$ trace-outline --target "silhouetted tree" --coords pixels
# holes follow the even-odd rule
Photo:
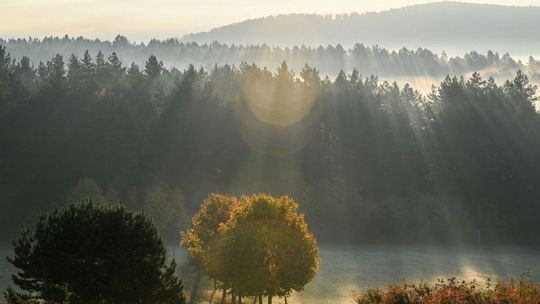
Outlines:
[[[173,261],[168,267],[165,263],[166,252],[162,241],[155,227],[146,214],[129,211],[121,205],[101,205],[90,202],[69,204],[65,207],[40,216],[32,230],[25,230],[21,237],[14,242],[14,256],[7,259],[19,270],[13,277],[13,282],[22,292],[9,289],[5,294],[7,303],[32,303],[41,301],[56,303],[185,303],[181,282],[174,273],[176,265]]]

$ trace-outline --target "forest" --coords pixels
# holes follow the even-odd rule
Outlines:
[[[312,0],[247,1],[243,0],[45,0],[0,0],[0,304],[531,304],[540,304],[540,44],[538,33],[540,0],[394,0],[390,1]]]
[[[327,10],[314,13],[315,4],[310,10],[293,11],[263,16],[249,16],[249,19],[229,24],[219,24],[215,27],[204,31],[187,34],[182,37],[182,41],[187,42],[210,43],[214,41],[232,44],[257,44],[266,43],[273,46],[285,46],[292,47],[296,45],[320,46],[340,44],[349,48],[360,42],[370,45],[375,44],[397,50],[404,46],[415,49],[421,47],[461,54],[468,50],[486,51],[490,49],[504,51],[521,56],[538,54],[540,47],[538,41],[529,38],[537,35],[536,30],[540,9],[535,1],[507,1],[506,6],[503,1],[431,1],[414,1],[402,1],[398,8],[388,4],[376,3],[383,8],[372,10],[374,2],[353,5],[361,10],[334,11],[331,4]]]
[[[150,54],[142,64],[123,61],[116,52],[84,52],[80,55],[54,55],[42,62],[28,57],[13,58],[5,47],[0,47],[0,198],[0,238],[7,240],[18,234],[24,225],[33,221],[36,214],[82,197],[124,202],[129,207],[146,209],[153,217],[163,236],[171,242],[177,242],[179,229],[188,228],[190,216],[198,210],[200,201],[210,193],[220,192],[234,195],[264,192],[274,195],[288,194],[295,198],[313,234],[321,241],[368,243],[382,242],[405,243],[488,243],[497,242],[538,244],[538,223],[540,188],[540,121],[535,107],[536,89],[521,70],[503,83],[475,72],[470,78],[449,75],[428,94],[423,95],[410,86],[382,81],[360,68],[329,78],[310,65],[292,69],[286,61],[266,67],[246,62],[236,65],[221,64],[202,69],[191,65],[182,70],[165,66],[159,57]]]
[[[380,77],[404,77],[408,76],[443,77],[449,74],[461,75],[478,71],[484,71],[494,77],[511,77],[519,68],[535,80],[540,82],[540,61],[531,56],[524,62],[505,53],[489,51],[483,54],[476,51],[470,51],[461,56],[450,56],[444,51],[438,54],[427,48],[409,49],[405,47],[390,49],[375,45],[371,46],[357,43],[347,49],[340,44],[321,46],[297,45],[289,47],[271,46],[265,44],[243,45],[227,44],[216,41],[209,43],[200,43],[175,39],[158,40],[153,39],[145,43],[132,42],[126,37],[118,34],[113,41],[70,36],[61,37],[29,38],[0,39],[0,45],[4,45],[7,51],[17,60],[25,56],[29,58],[32,64],[37,65],[41,61],[45,62],[59,53],[67,59],[72,53],[82,58],[86,50],[95,55],[100,51],[106,54],[116,53],[120,60],[129,64],[133,62],[139,65],[144,65],[149,56],[154,55],[168,68],[186,69],[189,65],[211,69],[216,65],[239,65],[244,62],[253,63],[273,69],[285,60],[290,68],[299,72],[305,64],[318,68],[321,75],[336,75],[342,70],[350,74],[355,67],[364,75],[374,74]]]

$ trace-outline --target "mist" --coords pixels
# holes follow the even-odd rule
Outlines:
[[[319,238],[341,242],[382,243],[426,242],[464,244],[472,242],[528,242],[536,239],[536,222],[531,212],[518,213],[504,222],[498,217],[506,211],[505,198],[512,193],[512,201],[534,209],[536,174],[536,131],[535,89],[524,72],[519,71],[504,83],[476,72],[469,76],[446,76],[425,94],[406,84],[381,80],[374,74],[365,77],[357,70],[347,73],[342,71],[334,78],[322,76],[316,68],[306,65],[297,73],[284,61],[273,71],[255,64],[226,65],[210,68],[167,69],[157,57],[150,56],[142,68],[133,63],[126,68],[115,53],[91,55],[88,51],[80,58],[72,54],[66,62],[60,54],[33,69],[27,57],[13,63],[13,81],[20,81],[20,89],[10,86],[4,101],[3,137],[6,141],[4,153],[6,176],[19,176],[7,180],[3,192],[8,201],[6,214],[19,214],[29,216],[62,199],[75,200],[89,195],[95,199],[120,200],[135,207],[162,206],[154,212],[176,226],[168,227],[165,235],[174,241],[177,228],[189,226],[189,217],[207,193],[223,192],[235,194],[264,192],[279,195],[289,194],[305,202],[299,206]],[[6,238],[18,228],[16,217],[8,217],[4,222]],[[14,129],[21,133],[17,136],[10,135]],[[26,179],[36,171],[42,174]],[[27,192],[28,187],[41,190]],[[459,229],[450,228],[457,222]]]
[[[481,53],[475,50],[468,51],[461,55],[451,56],[444,51],[438,53],[426,48],[409,49],[403,46],[398,49],[388,49],[375,45],[371,46],[358,43],[347,49],[340,44],[315,47],[301,46],[288,47],[270,46],[266,44],[256,45],[228,45],[215,41],[209,44],[200,44],[192,42],[182,42],[176,39],[160,40],[155,39],[147,43],[132,43],[126,36],[118,35],[113,41],[70,36],[61,37],[31,38],[0,40],[0,45],[4,45],[14,59],[28,58],[34,67],[40,62],[45,62],[58,53],[66,58],[73,54],[81,58],[86,50],[94,56],[99,52],[109,55],[115,53],[122,62],[143,65],[150,55],[158,56],[165,67],[182,70],[191,65],[207,69],[223,65],[238,66],[243,63],[251,63],[272,70],[285,60],[293,71],[299,71],[306,65],[317,67],[321,75],[333,78],[341,71],[349,73],[355,69],[364,75],[374,75],[391,80],[402,80],[418,83],[422,90],[427,79],[434,78],[429,87],[448,75],[469,75],[476,71],[481,72],[486,78],[491,77],[503,80],[512,76],[518,70],[524,70],[534,82],[540,78],[540,62],[533,55],[515,58],[508,53],[501,54],[491,50]]]
[[[96,7],[51,21],[51,27],[39,28],[39,19],[22,26],[12,21],[0,34],[0,65],[0,255],[9,257],[0,261],[1,303],[194,303],[308,303],[392,304],[404,298],[416,303],[498,304],[539,302],[540,188],[540,115],[537,90],[540,83],[540,44],[534,39],[540,9],[522,1],[518,7],[502,1],[490,3],[433,2],[403,7],[401,2],[371,3],[353,13],[356,2],[283,4],[280,0],[250,13],[248,4],[233,0],[223,18],[209,21],[218,9],[205,0],[200,3],[136,2],[114,1],[109,8]],[[3,4],[17,17],[24,6],[38,11],[44,4],[27,1]],[[92,6],[101,1],[53,2],[44,9]],[[183,21],[175,21],[179,9],[198,12]],[[57,32],[79,22],[86,22],[87,29]],[[133,12],[147,8],[149,13],[139,18]],[[30,38],[19,35],[31,28]]]

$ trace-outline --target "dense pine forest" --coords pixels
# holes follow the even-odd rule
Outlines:
[[[206,69],[190,66],[182,70],[165,66],[162,62],[178,50],[161,44],[163,58],[150,55],[140,64],[122,61],[120,53],[76,51],[79,56],[54,55],[42,63],[39,53],[48,55],[47,40],[23,42],[45,47],[31,47],[33,57],[12,57],[7,50],[12,50],[14,42],[0,48],[0,234],[4,241],[15,235],[40,212],[81,196],[120,201],[131,207],[148,209],[164,236],[176,243],[179,229],[187,227],[202,198],[213,192],[234,194],[264,192],[276,195],[289,194],[298,201],[310,227],[320,241],[387,242],[445,242],[488,243],[498,241],[538,244],[540,183],[540,121],[534,105],[536,90],[524,72],[519,71],[506,82],[496,82],[477,73],[471,77],[449,76],[427,95],[422,95],[408,85],[400,86],[368,75],[375,69],[352,60],[358,68],[330,79],[309,64],[299,68],[299,61],[292,58],[294,69],[286,61],[265,67],[249,63],[234,65],[220,64]],[[420,50],[389,55],[389,66],[396,57],[418,70],[428,71],[421,64],[433,64],[435,73],[462,73],[448,61],[443,64],[432,54]],[[171,44],[198,57],[200,48],[217,51],[220,47]],[[126,45],[126,50],[152,52],[152,43],[144,47]],[[338,48],[323,48],[322,57]],[[251,47],[241,51],[261,50],[265,47]],[[372,55],[378,48],[362,48]],[[406,59],[425,55],[426,60]],[[510,64],[508,57],[499,64]],[[226,47],[234,55],[237,49]],[[514,61],[515,68],[524,67]]]
[[[397,77],[416,76],[443,77],[449,74],[460,75],[482,70],[494,77],[511,77],[519,68],[535,80],[540,81],[540,61],[531,56],[524,62],[511,56],[507,53],[501,54],[489,50],[484,54],[474,51],[467,52],[462,56],[450,56],[444,52],[438,54],[426,48],[408,49],[404,47],[394,50],[381,47],[377,45],[370,46],[358,43],[347,49],[340,44],[314,47],[305,45],[288,47],[270,46],[266,44],[248,45],[223,44],[218,42],[204,43],[188,42],[176,39],[159,40],[153,39],[146,43],[131,42],[125,36],[119,35],[112,41],[70,36],[61,37],[31,38],[0,40],[0,45],[4,45],[9,53],[17,59],[27,56],[35,66],[41,61],[45,62],[59,53],[68,59],[72,53],[81,58],[86,50],[95,55],[100,51],[106,54],[116,53],[123,62],[143,65],[150,55],[155,55],[168,68],[176,67],[183,70],[191,64],[211,69],[216,65],[237,65],[246,62],[274,68],[285,60],[292,69],[299,71],[306,64],[316,67],[322,75],[336,75],[342,70],[350,73],[356,67],[365,75],[374,74],[381,77]]]

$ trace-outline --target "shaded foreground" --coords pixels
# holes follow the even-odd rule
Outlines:
[[[375,289],[371,289],[362,294],[358,295],[354,302],[358,304],[389,304],[394,303],[411,304],[446,303],[475,304],[522,303],[540,303],[540,285],[525,281],[517,281],[511,280],[507,282],[499,282],[492,284],[488,281],[484,286],[475,281],[459,281],[453,278],[448,280],[440,280],[436,285],[420,284],[391,285],[385,290]]]
[[[360,245],[337,246],[323,243],[319,244],[321,260],[319,271],[312,282],[307,285],[304,291],[292,294],[288,300],[289,304],[336,303],[351,303],[351,291],[364,292],[370,288],[384,288],[391,282],[421,282],[436,283],[436,279],[455,276],[461,280],[482,280],[489,276],[496,280],[507,280],[512,277],[517,278],[525,272],[532,281],[539,282],[540,256],[537,251],[514,247],[493,249],[464,249],[457,252],[439,246],[408,246],[390,245],[386,246]],[[188,296],[192,289],[196,274],[187,270],[187,252],[178,248],[168,247],[168,258],[175,258],[178,263],[180,275],[185,285],[185,290]],[[0,290],[4,290],[10,283],[10,277],[14,270],[3,257],[0,261]],[[212,292],[212,281],[208,279],[201,282],[200,286],[199,303],[207,304]],[[0,247],[0,257],[12,255],[12,248]],[[219,302],[221,294],[216,292],[213,303]],[[285,299],[276,299],[275,304],[283,303]],[[253,303],[246,299],[244,303]]]
[[[5,304],[35,304],[40,303],[61,304],[128,303],[163,304],[168,303],[182,304],[186,303],[183,291],[183,284],[176,274],[177,265],[174,260],[167,264],[164,243],[150,217],[144,212],[132,211],[119,204],[100,204],[87,201],[76,203],[72,202],[63,208],[56,208],[52,211],[39,217],[33,228],[24,230],[21,236],[13,242],[13,255],[6,260],[18,270],[12,275],[13,287],[9,286],[3,293]]]

